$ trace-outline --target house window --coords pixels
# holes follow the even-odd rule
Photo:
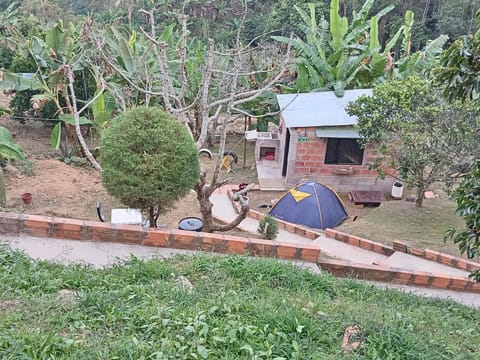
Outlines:
[[[325,159],[325,164],[352,165],[361,165],[363,161],[363,156],[364,150],[360,146],[357,139],[333,138],[327,138],[327,147]]]

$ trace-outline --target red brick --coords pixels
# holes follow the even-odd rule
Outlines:
[[[299,174],[306,174],[310,173],[310,169],[309,168],[301,167],[296,167],[296,172]]]
[[[250,238],[249,240],[248,238],[248,243],[247,248],[250,256],[275,257],[276,253],[276,248],[274,244],[271,240],[255,239]]]
[[[391,282],[394,277],[395,277],[396,273],[385,269],[375,268],[371,267],[373,268],[360,268],[364,273],[363,277],[366,279],[378,281]],[[355,271],[355,267],[352,267],[353,271]]]
[[[74,219],[58,218],[54,218],[53,231],[52,236],[56,238],[70,239],[77,240],[82,240],[82,232],[84,221],[82,220]]]
[[[465,289],[467,286],[468,281],[466,279],[458,278],[452,278],[452,280],[448,287],[449,290],[465,290]]]
[[[200,241],[198,245],[198,249],[206,251],[225,253],[226,252],[225,237],[223,234],[207,233],[201,233]]]
[[[53,222],[51,217],[36,215],[24,215],[23,226],[23,232],[26,234],[38,237],[50,237],[53,231]]]
[[[336,240],[341,241],[347,243],[349,242],[349,236],[346,234],[340,232],[336,232],[335,237]]]
[[[468,265],[466,261],[462,259],[459,259],[457,263],[456,267],[463,270],[468,270]]]
[[[6,234],[9,233],[20,233],[23,225],[23,218],[20,214],[14,213],[4,212],[0,212],[0,233]]]
[[[263,217],[265,215],[257,211],[253,210],[249,210],[249,215],[248,213],[249,217],[250,217],[254,219],[261,220]]]
[[[227,253],[234,254],[244,254],[246,251],[248,244],[248,239],[236,236],[225,236],[225,242]]]
[[[451,278],[449,277],[443,277],[435,276],[430,286],[433,288],[447,289],[451,281]]]
[[[335,230],[328,228],[326,229],[325,229],[324,233],[326,237],[333,238],[335,239],[336,238],[336,234],[337,232]]]
[[[412,280],[412,285],[427,286],[429,285],[432,280],[432,275],[429,273],[419,271],[414,273],[414,276]]]
[[[397,272],[392,280],[392,282],[400,284],[409,285],[413,280],[414,273],[404,272]]]
[[[353,236],[349,236],[348,239],[348,244],[352,245],[353,246],[357,246],[357,247],[361,246],[360,241],[361,240],[357,237]]]
[[[291,233],[294,233],[295,231],[296,225],[288,222],[281,222],[285,224],[285,230]]]
[[[383,254],[384,252],[383,246],[381,244],[375,243],[373,245],[373,251],[377,253]]]
[[[171,230],[170,234],[170,238],[169,247],[177,249],[185,249],[192,250],[196,249],[200,241],[199,242],[200,237],[198,232],[189,231],[181,230]]]
[[[437,251],[432,250],[428,249],[425,249],[424,254],[424,258],[428,260],[437,261],[437,260],[439,257],[440,253]]]
[[[396,251],[405,252],[403,253],[408,253],[409,251],[409,245],[406,243],[398,240],[394,240],[393,243],[393,249]]]
[[[84,221],[84,234],[82,234],[82,238],[85,239],[99,241],[104,241],[111,242],[115,241],[115,233],[110,223],[106,223],[91,221]]]
[[[470,280],[467,285],[467,290],[470,291],[477,293],[480,293],[480,283],[476,282],[471,282]]]
[[[311,262],[317,262],[319,256],[321,251],[319,247],[315,246],[308,246],[302,245],[301,247],[300,260]]]
[[[424,250],[416,248],[412,248],[414,247],[408,249],[410,255],[411,254],[415,256],[422,257],[424,257]]]
[[[169,238],[170,232],[167,230],[149,229],[145,231],[144,239],[142,243],[144,246],[161,247],[168,247]]]
[[[297,226],[295,226],[294,230],[294,234],[297,234],[303,236],[305,235],[306,231],[305,229]]]
[[[359,239],[360,244],[360,248],[368,250],[372,250],[374,246],[373,243],[367,240],[363,239]]]
[[[479,264],[473,263],[468,261],[466,262],[467,266],[467,271],[472,272],[476,270],[479,270],[480,268]]]
[[[122,243],[135,244],[142,244],[143,228],[139,225],[116,224],[112,227],[116,233],[115,241]]]
[[[297,259],[297,254],[300,250],[295,245],[287,243],[284,243],[274,242],[277,247],[277,250],[276,254],[278,258],[283,259]]]
[[[312,240],[316,239],[319,235],[319,234],[315,232],[310,230],[306,230],[305,233],[305,237],[307,237],[307,238]]]
[[[450,266],[455,266],[457,262],[456,258],[454,256],[446,254],[441,254],[440,259],[439,257],[439,262],[445,265]]]

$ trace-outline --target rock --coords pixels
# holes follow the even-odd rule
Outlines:
[[[436,194],[432,191],[425,191],[424,194],[424,198],[427,199],[431,199],[438,198],[438,194]]]
[[[187,292],[191,292],[193,288],[193,286],[189,279],[184,276],[178,276],[175,281],[176,283],[176,287],[187,291]]]

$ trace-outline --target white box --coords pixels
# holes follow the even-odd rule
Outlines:
[[[111,209],[111,223],[114,224],[142,224],[142,214],[140,209],[133,209],[127,208],[129,209]]]

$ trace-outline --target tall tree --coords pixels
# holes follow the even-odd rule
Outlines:
[[[474,35],[463,36],[456,40],[442,55],[439,65],[433,72],[438,82],[443,86],[445,96],[454,101],[472,102],[477,109],[480,98],[480,84],[479,80],[480,70],[480,30]],[[480,257],[480,163],[478,156],[476,161],[471,162],[470,170],[452,195],[457,204],[457,213],[464,218],[465,229],[450,229],[446,234],[445,239],[452,239],[459,247],[462,253],[466,253],[469,258]],[[480,282],[480,272],[476,271],[471,275]],[[476,134],[477,142],[480,135],[478,129]],[[477,21],[480,20],[480,10],[477,14]]]
[[[410,78],[405,80],[385,82],[375,88],[372,97],[362,97],[348,106],[347,112],[358,117],[358,126],[362,144],[376,148],[379,155],[372,165],[378,169],[396,167],[399,171],[399,177],[408,184],[416,188],[416,205],[420,207],[423,203],[424,193],[432,184],[439,182],[450,188],[456,179],[469,171],[471,162],[480,156],[480,145],[478,138],[480,127],[478,120],[479,113],[476,109],[466,104],[455,103],[449,104],[443,98],[440,91],[433,86],[430,81]]]

